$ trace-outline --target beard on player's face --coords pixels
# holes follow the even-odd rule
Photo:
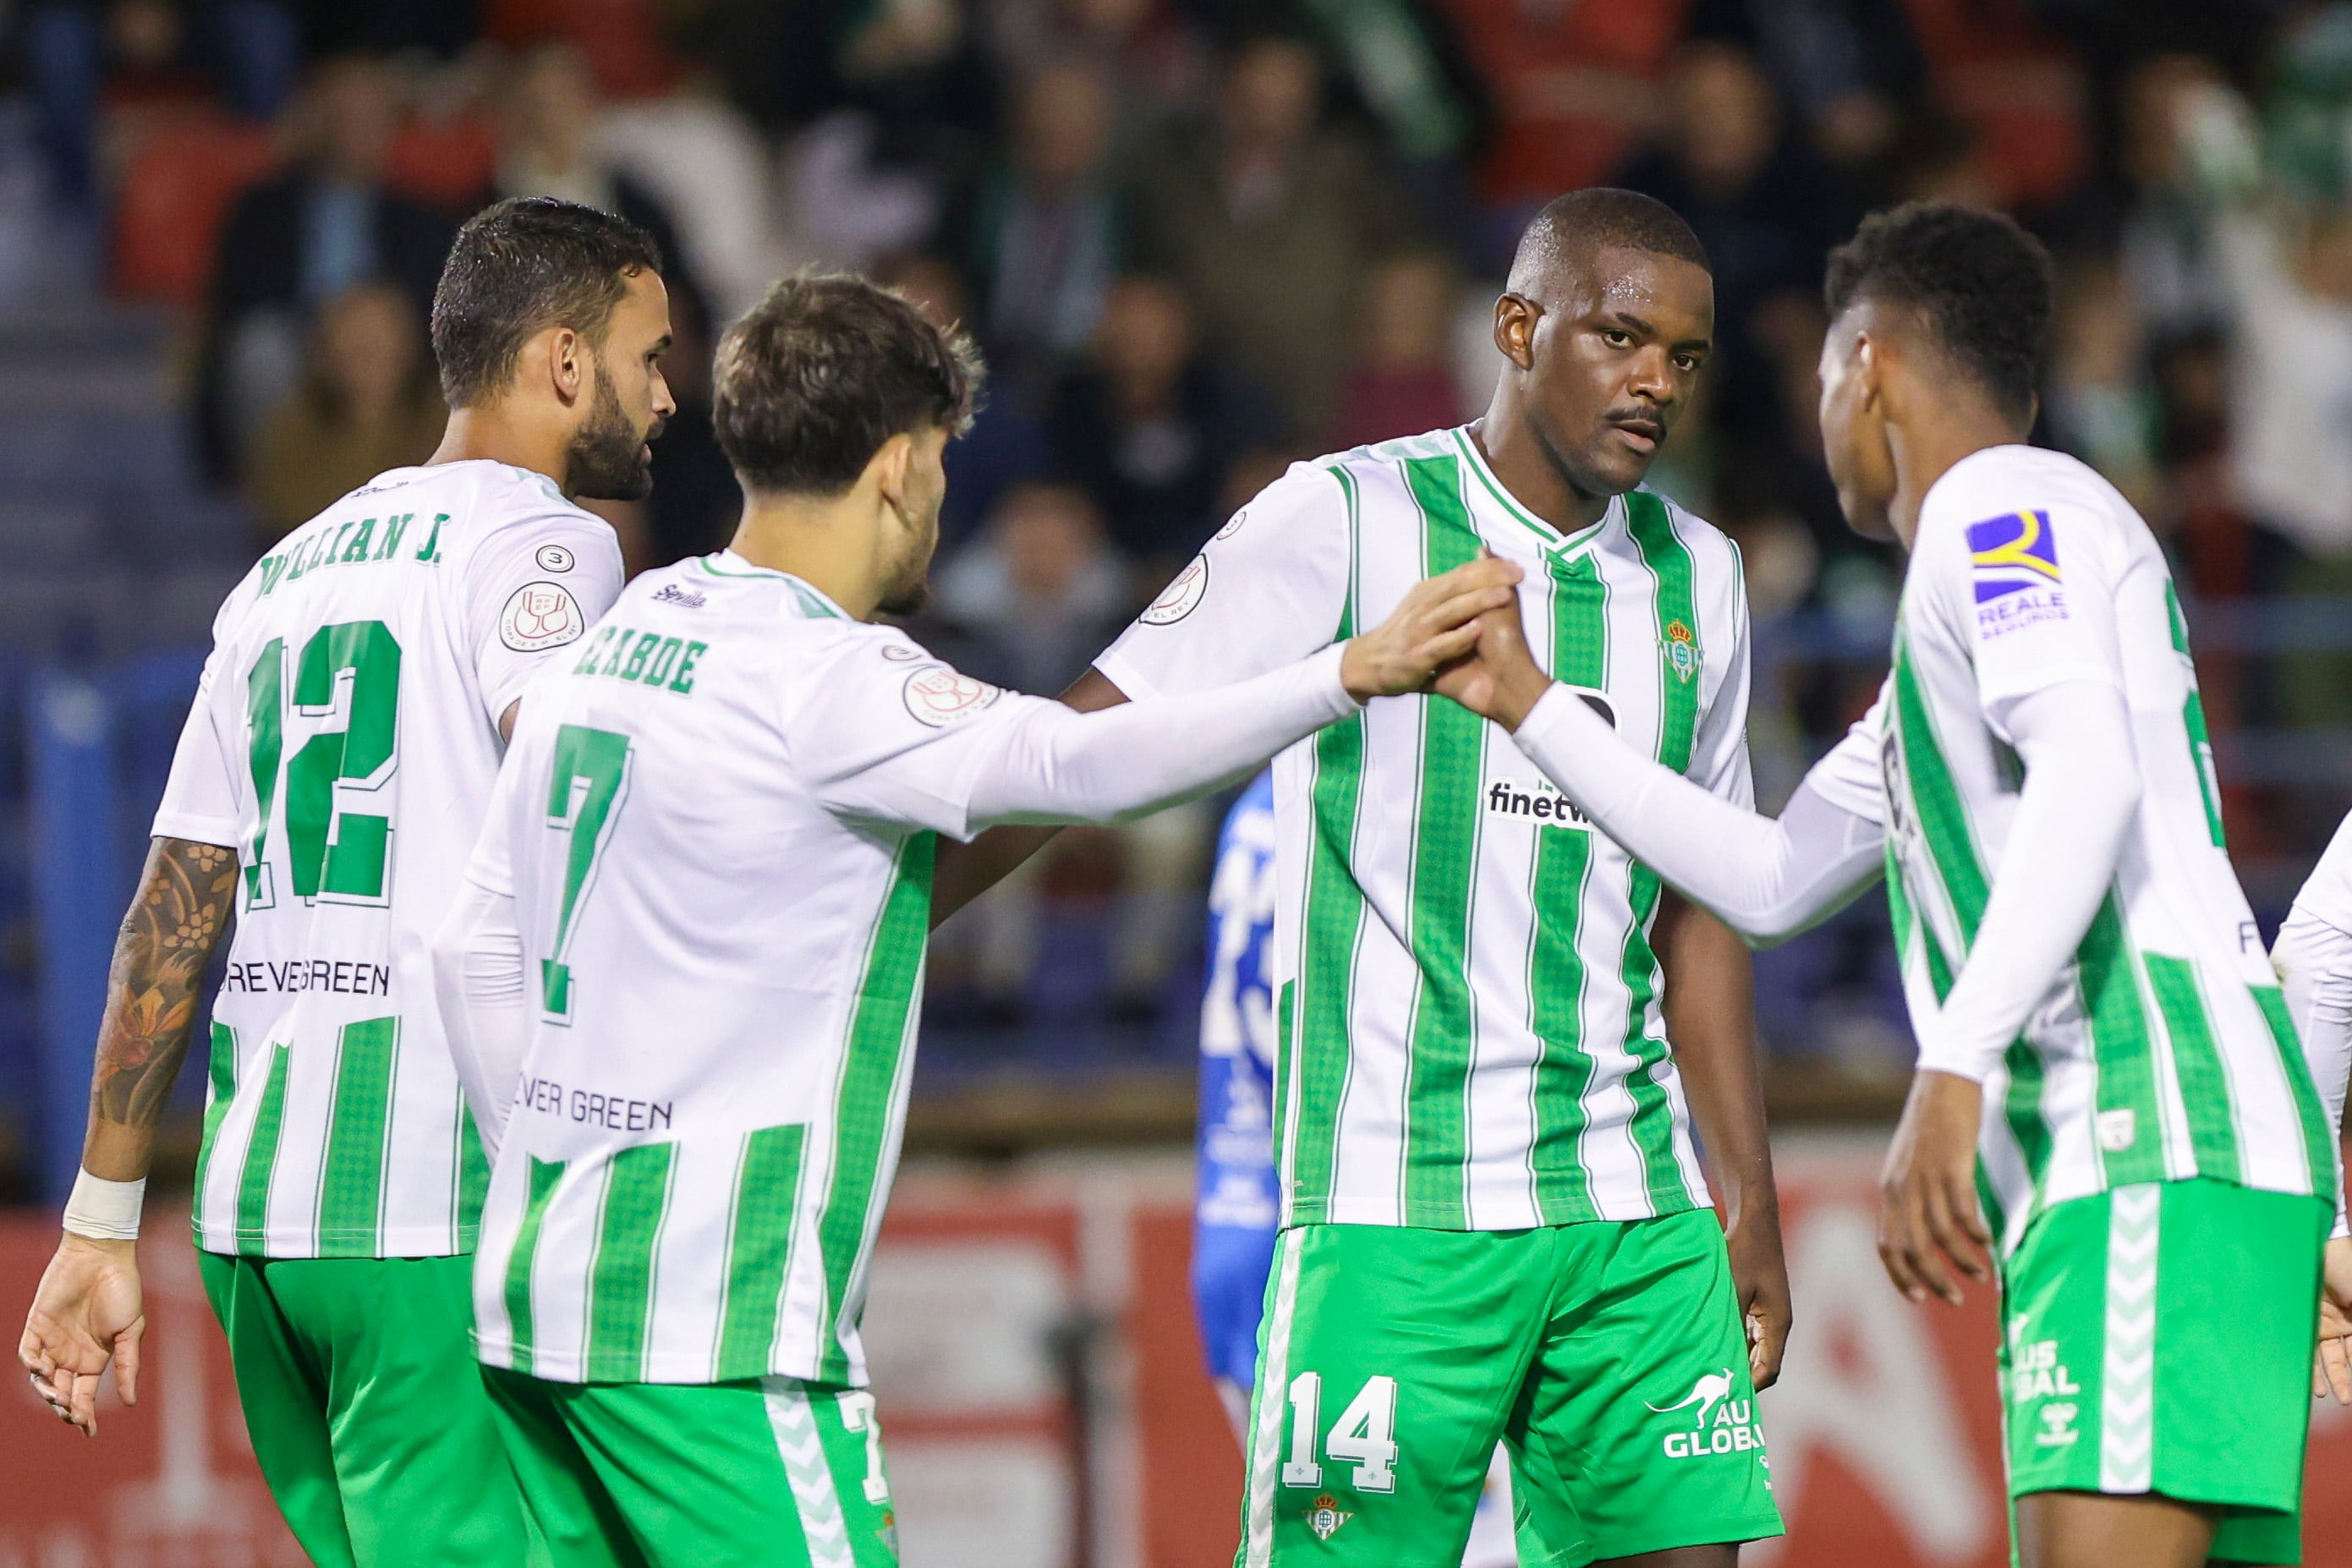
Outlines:
[[[645,500],[652,488],[648,443],[659,437],[664,422],[656,416],[643,431],[634,425],[619,399],[616,384],[600,363],[596,370],[596,386],[588,415],[572,440],[568,478],[570,493],[587,500]]]
[[[939,512],[943,492],[925,501],[908,498],[916,515],[910,518],[902,510],[901,549],[887,575],[877,608],[883,613],[901,616],[917,615],[928,608],[932,595],[928,574],[939,540]]]

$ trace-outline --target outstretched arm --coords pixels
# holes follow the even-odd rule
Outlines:
[[[1439,677],[1437,689],[1510,731],[1520,750],[1612,840],[1656,870],[1664,880],[1753,941],[1769,943],[1793,935],[1843,906],[1881,873],[1884,832],[1877,819],[1846,809],[1809,777],[1777,821],[1726,800],[1632,747],[1573,691],[1552,681],[1528,656],[1516,605],[1484,617],[1478,656]]]
[[[203,975],[230,922],[237,869],[237,854],[229,847],[171,837],[153,839],[140,886],[118,935],[98,1045],[82,1170],[65,1214],[65,1233],[37,1289],[20,1343],[18,1355],[40,1394],[62,1418],[94,1436],[98,1383],[110,1360],[115,1362],[123,1402],[134,1404],[144,1306],[133,1248],[154,1138],[190,1041]]]
[[[968,842],[947,838],[939,843],[935,859],[930,923],[933,930],[1020,867],[1061,831],[1060,826],[1026,825],[992,827]],[[1128,702],[1127,695],[1099,671],[1091,668],[1058,699],[1065,706],[1081,713],[1101,710]]]

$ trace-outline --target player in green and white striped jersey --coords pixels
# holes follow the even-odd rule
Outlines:
[[[1242,1562],[1458,1563],[1495,1444],[1509,1448],[1528,1560],[1611,1558],[1685,1547],[1728,1563],[1740,1541],[1777,1533],[1753,1393],[1777,1369],[1787,1304],[1747,1012],[1747,953],[1711,920],[1664,897],[1655,874],[1591,826],[1494,727],[1428,697],[1367,711],[1276,761],[1276,1132],[1283,1215],[1251,1432]],[[1299,658],[1381,615],[1425,574],[1490,553],[1522,566],[1528,628],[1543,661],[1633,746],[1721,799],[1747,807],[1748,618],[1738,552],[1719,531],[1640,484],[1709,352],[1714,301],[1704,250],[1671,210],[1633,192],[1584,191],[1553,202],[1528,228],[1497,311],[1498,390],[1482,422],[1298,464],[1239,511],[1107,653],[1083,701],[1195,691]],[[1691,1137],[1694,1110],[1726,1196],[1737,1252],[1729,1257]]]
[[[732,550],[638,578],[565,671],[534,687],[444,945],[444,986],[461,1070],[494,1152],[476,1283],[477,1339],[533,1521],[562,1564],[891,1562],[889,1497],[858,1328],[871,1253],[894,1171],[913,1057],[935,841],[1008,821],[1102,821],[1158,808],[1243,773],[1373,695],[1412,690],[1474,638],[1476,612],[1507,602],[1515,568],[1480,561],[1417,588],[1378,629],[1250,681],[1097,715],[982,686],[871,617],[919,604],[945,483],[940,457],[970,408],[977,372],[961,343],[895,295],[856,279],[789,279],[726,334],[715,372],[715,424],[750,499]]]
[[[1956,1274],[1986,1278],[1979,1243],[1998,1241],[2009,1473],[2022,1562],[2032,1568],[2294,1562],[2315,1302],[2337,1177],[2334,1139],[2226,849],[2205,724],[2180,609],[2161,549],[2129,503],[2082,462],[2025,446],[2050,297],[2047,257],[2011,220],[1943,204],[1874,216],[1831,261],[1822,410],[1825,446],[1847,517],[1861,532],[1898,538],[1909,553],[1889,680],[1877,704],[1770,824],[1705,795],[1622,744],[1539,674],[1507,616],[1493,617],[1480,661],[1440,685],[1515,731],[1516,744],[1613,835],[1740,929],[1768,938],[1802,929],[1885,872],[1921,1070],[1889,1157],[1880,1247],[1892,1279],[1914,1298],[1959,1299]]]
[[[434,337],[451,426],[431,462],[383,474],[289,536],[229,595],[173,764],[143,882],[119,942],[99,1052],[84,1167],[59,1249],[31,1310],[21,1355],[61,1415],[91,1428],[99,1373],[114,1352],[126,1400],[135,1392],[141,1294],[131,1247],[154,1131],[189,1040],[198,989],[215,945],[235,928],[211,1025],[210,1088],[196,1177],[195,1228],[205,1287],[227,1332],[253,1451],[298,1540],[317,1563],[514,1563],[521,1516],[467,1340],[470,1253],[489,1173],[446,1047],[426,947],[459,883],[525,684],[612,603],[623,574],[613,531],[570,497],[641,498],[669,395],[656,361],[669,342],[667,302],[653,241],[625,221],[564,202],[502,203],[472,219],[455,244],[436,297]]]

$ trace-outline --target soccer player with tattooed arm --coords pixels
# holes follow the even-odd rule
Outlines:
[[[383,473],[286,538],[226,599],[173,762],[142,880],[116,947],[98,1049],[83,1166],[18,1347],[35,1387],[64,1420],[95,1436],[99,1381],[111,1361],[125,1404],[137,1398],[144,1315],[134,1244],[157,1129],[194,1029],[201,983],[224,940],[228,960],[209,1026],[209,1084],[195,1182],[194,1228],[204,1284],[226,1333],[254,1456],[299,1546],[318,1564],[511,1564],[522,1560],[523,1519],[470,1350],[467,1276],[488,1170],[445,1044],[427,952],[479,826],[525,685],[604,612],[622,584],[614,534],[572,498],[642,499],[649,490],[649,447],[673,406],[657,363],[670,338],[661,259],[646,235],[608,214],[555,200],[516,200],[478,214],[457,237],[434,300],[432,342],[450,416],[444,441],[425,465]]]
[[[2184,617],[2162,551],[2129,502],[2084,463],[2026,445],[2052,299],[2047,256],[2008,218],[1928,203],[1874,216],[1830,260],[1820,409],[1825,452],[1850,523],[1909,552],[1888,679],[1875,706],[1808,775],[1776,821],[1706,793],[1630,745],[1529,657],[1531,616],[1490,616],[1476,658],[1440,679],[1439,688],[1493,720],[1569,800],[1664,879],[1756,940],[1779,940],[1824,917],[1885,875],[1919,1057],[1885,1166],[1880,1248],[1890,1279],[1912,1300],[1959,1300],[1963,1279],[1999,1280],[2007,1468],[2020,1562],[2027,1568],[2191,1568],[2208,1562],[2294,1563],[2320,1260],[2339,1184],[2335,1138],[2230,859]]]

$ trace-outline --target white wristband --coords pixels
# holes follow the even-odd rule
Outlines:
[[[123,1182],[98,1178],[86,1170],[79,1171],[64,1213],[63,1229],[87,1238],[107,1240],[133,1240],[139,1236],[145,1180]]]

